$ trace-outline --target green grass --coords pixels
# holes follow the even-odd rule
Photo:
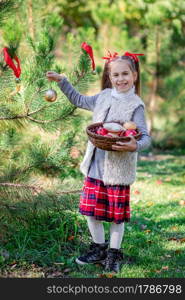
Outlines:
[[[184,187],[185,179],[184,156],[167,154],[148,157],[141,157],[138,164],[138,177],[131,190],[131,222],[126,224],[122,246],[124,254],[132,258],[131,262],[123,264],[120,273],[112,276],[124,278],[180,278],[185,277],[185,263],[184,259],[185,241],[185,205],[182,205],[182,200],[185,200],[185,192]],[[1,277],[48,277],[93,278],[111,276],[104,273],[102,267],[98,265],[80,266],[75,263],[75,258],[84,251],[90,242],[90,238],[85,218],[78,213],[79,194],[62,195],[56,198],[54,194],[47,198],[43,197],[34,199],[39,203],[36,209],[33,203],[14,203],[14,209],[3,209],[0,214],[1,238],[0,254]],[[106,231],[106,238],[109,238],[109,223],[104,223]],[[61,188],[71,189],[69,179]],[[80,175],[75,187],[78,189],[82,182]],[[27,209],[21,210],[21,205]],[[74,189],[74,180],[72,184]]]

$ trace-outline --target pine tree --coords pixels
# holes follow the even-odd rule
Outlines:
[[[22,199],[31,199],[35,193],[42,190],[37,187],[37,182],[30,183],[30,175],[36,172],[42,173],[48,176],[58,176],[63,180],[70,172],[74,172],[74,161],[69,155],[76,133],[79,129],[82,121],[75,113],[76,107],[71,104],[61,92],[55,83],[49,83],[46,78],[45,73],[49,70],[54,70],[65,73],[72,83],[78,90],[83,92],[87,90],[90,82],[94,80],[91,69],[91,61],[87,52],[82,49],[77,44],[75,51],[79,53],[77,57],[73,68],[69,69],[62,66],[56,65],[54,51],[56,47],[60,28],[63,21],[58,19],[58,25],[54,24],[56,15],[48,18],[42,18],[34,28],[34,34],[31,29],[29,36],[25,38],[25,34],[26,30],[10,20],[5,19],[5,15],[12,14],[16,10],[17,12],[15,18],[19,14],[20,17],[22,6],[26,4],[30,14],[30,1],[0,1],[0,21],[3,38],[0,42],[1,48],[7,47],[9,55],[12,59],[18,56],[21,62],[21,73],[20,80],[16,78],[12,70],[6,63],[2,52],[1,51],[0,70],[0,149],[1,153],[0,162],[1,166],[0,171],[0,204],[6,206],[10,202]],[[46,143],[42,142],[38,137],[32,133],[39,130],[55,136],[54,142],[47,141]],[[50,87],[57,91],[58,96],[56,101],[51,103],[45,100],[45,93]]]

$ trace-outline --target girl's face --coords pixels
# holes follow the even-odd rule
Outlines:
[[[125,62],[127,61],[122,61],[118,60],[120,61],[111,62],[110,65],[110,71],[109,76],[113,87],[115,87],[118,92],[126,92],[133,87],[135,80],[136,82],[137,77],[137,73],[132,71],[130,68],[129,63]]]

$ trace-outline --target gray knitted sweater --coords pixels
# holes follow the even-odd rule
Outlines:
[[[74,87],[68,82],[67,78],[63,78],[58,84],[63,93],[65,94],[71,103],[80,108],[92,111],[94,110],[99,93],[93,96],[86,96],[82,95],[74,89]],[[150,136],[149,136],[146,124],[144,111],[144,107],[141,105],[135,109],[131,118],[132,121],[135,122],[138,128],[142,133],[142,137],[141,138],[137,143],[137,152],[138,152],[150,146],[151,140]],[[89,169],[88,176],[93,178],[102,180],[104,171],[104,167],[105,151],[98,148],[96,148],[94,152],[94,153],[91,164]],[[108,118],[108,114],[105,120],[105,122]]]

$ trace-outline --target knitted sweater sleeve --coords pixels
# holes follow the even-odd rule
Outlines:
[[[67,79],[67,78],[64,77],[58,84],[58,85],[61,90],[66,96],[72,104],[80,108],[88,110],[93,111],[96,104],[96,101],[99,95],[100,94],[97,94],[93,96],[86,96],[81,94],[71,85]]]
[[[137,150],[138,152],[143,150],[149,147],[151,143],[151,138],[148,132],[147,126],[146,123],[144,110],[143,106],[140,106],[135,109],[135,110],[132,117],[132,121],[136,123],[137,127],[142,134],[141,138],[138,142],[137,140]]]

